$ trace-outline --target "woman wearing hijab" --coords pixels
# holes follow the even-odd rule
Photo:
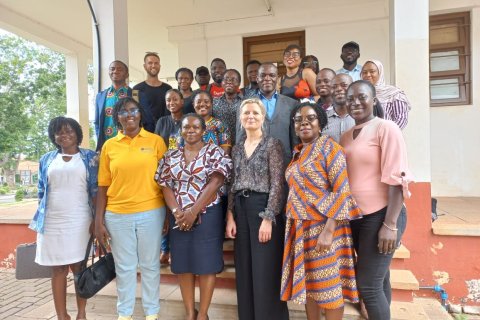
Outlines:
[[[406,126],[408,122],[408,113],[411,109],[411,105],[403,91],[396,87],[391,85],[387,85],[385,82],[384,68],[382,63],[377,60],[371,59],[366,61],[362,68],[361,75],[362,79],[368,81],[375,86],[376,96],[384,110],[384,118],[387,120],[391,120],[397,124],[402,131]]]

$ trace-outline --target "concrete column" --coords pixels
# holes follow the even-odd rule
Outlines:
[[[82,147],[89,148],[89,121],[88,98],[88,82],[87,78],[88,58],[85,54],[77,53],[79,54],[65,54],[66,62],[66,85],[67,107],[67,115],[79,121],[83,131],[83,138]]]
[[[128,44],[128,15],[127,0],[93,0],[92,3],[99,26],[100,40],[100,59],[98,59],[99,53],[97,44],[95,28],[93,27],[94,66],[95,74],[98,78],[98,61],[100,61],[101,67],[101,91],[111,85],[111,82],[108,75],[108,67],[111,62],[115,60],[120,60],[129,65]],[[97,89],[97,80],[95,80],[95,89]]]
[[[430,121],[429,76],[429,0],[389,0],[390,20],[390,42],[392,83],[404,90],[412,106],[409,116],[409,121],[404,133],[408,147],[409,159],[409,164],[418,182],[431,182],[430,147]]]

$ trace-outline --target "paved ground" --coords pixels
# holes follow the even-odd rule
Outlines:
[[[8,269],[0,269],[0,319],[5,320],[30,320],[37,319],[39,320],[56,319],[53,302],[51,294],[50,279],[23,280],[21,281],[15,279],[14,270]],[[117,318],[116,309],[116,297],[107,292],[102,295],[98,295],[88,300],[87,308],[87,315],[89,320],[114,320]],[[168,302],[162,297],[160,319],[177,320],[184,319],[184,312],[183,305],[180,300],[169,300]],[[236,320],[236,306],[232,305],[226,305],[212,304],[209,314],[211,320]],[[67,308],[72,318],[75,319],[76,306],[72,288],[73,282],[70,276],[67,301]],[[143,314],[141,304],[139,299],[137,299],[134,315],[135,319],[143,319]],[[168,295],[168,290],[164,286],[163,295]],[[175,285],[173,289],[177,289]]]
[[[47,303],[52,300],[50,286],[50,279],[40,279],[24,281],[17,281],[14,276],[14,270],[8,270],[4,269],[0,271],[0,319],[15,319],[14,314],[28,312],[37,308]]]
[[[19,281],[14,278],[14,270],[8,269],[0,269],[0,320],[45,320],[56,319],[51,295],[49,279],[25,280]],[[446,318],[438,313],[439,303],[431,299],[417,299],[416,307],[410,303],[395,302],[392,306],[392,320],[437,320]],[[116,310],[116,297],[112,292],[116,286],[112,283],[97,295],[89,300],[87,306],[87,315],[89,320],[113,320],[117,319]],[[161,284],[161,310],[160,319],[177,320],[184,319],[184,311],[179,290],[177,285]],[[235,290],[216,289],[209,314],[211,320],[236,320]],[[73,294],[72,279],[69,278],[67,305],[70,314],[74,320],[76,307]],[[300,306],[291,308],[291,320],[307,319]],[[346,307],[344,319],[353,320],[361,320],[357,313],[351,305]],[[142,319],[143,316],[140,299],[137,299],[134,315],[135,319]],[[462,315],[456,319],[463,320],[480,320],[480,316]],[[433,312],[426,307],[430,303],[430,309],[436,308],[438,312]],[[422,310],[418,310],[419,304],[423,306]],[[139,293],[137,289],[137,298]]]
[[[0,223],[23,223],[28,224],[33,217],[38,205],[38,199],[29,199],[23,201],[19,203],[4,203],[0,204]]]

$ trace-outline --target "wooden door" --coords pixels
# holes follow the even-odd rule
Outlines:
[[[305,53],[305,31],[294,32],[273,34],[250,37],[243,37],[243,73],[244,85],[248,84],[248,77],[246,73],[245,67],[248,61],[253,60],[257,60],[262,63],[267,62],[272,62],[276,64],[278,68],[279,77],[283,76],[286,72],[286,69],[283,63],[283,52],[288,45],[293,44],[299,45]]]

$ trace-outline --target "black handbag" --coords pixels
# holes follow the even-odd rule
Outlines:
[[[83,298],[87,299],[92,297],[116,277],[114,261],[112,253],[107,251],[103,244],[100,244],[99,255],[99,259],[95,262],[94,260],[95,252],[92,253],[92,265],[87,267],[87,263],[89,259],[89,255],[93,243],[94,237],[92,236],[88,242],[85,258],[81,265],[81,271],[74,275],[74,280],[78,295]]]

